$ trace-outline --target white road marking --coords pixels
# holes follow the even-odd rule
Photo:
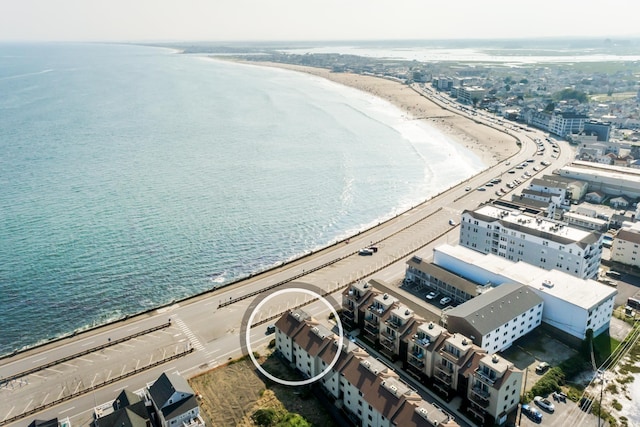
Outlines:
[[[135,346],[128,344],[124,343],[120,343],[119,345],[131,348],[135,348]]]
[[[207,354],[207,356],[215,353],[220,351],[220,349],[218,349],[205,353],[206,356]]]
[[[162,371],[164,372],[168,372],[177,368],[174,366],[173,367],[165,369],[165,370]]]
[[[139,326],[134,326],[128,329],[126,330],[129,332],[134,330],[139,329]]]
[[[47,379],[47,377],[45,376],[39,375],[34,373],[30,375],[32,375],[32,376],[43,379]]]
[[[44,357],[37,359],[33,361],[32,360],[32,364],[34,364],[40,361],[42,361],[46,359],[48,357]]]
[[[188,337],[191,344],[196,350],[202,351],[205,349],[204,347],[195,335],[181,319],[175,316],[175,322],[182,332]]]
[[[26,406],[24,410],[22,411],[23,413],[27,411],[28,407],[30,406],[33,401],[33,400],[32,398]]]
[[[98,375],[98,374],[97,372],[94,376],[93,381],[92,379],[91,386],[93,387]]]
[[[59,413],[59,414],[63,414],[64,413],[72,410],[75,409],[75,406],[74,406],[60,412]]]
[[[79,356],[78,360],[82,360],[82,361],[90,363],[94,363],[94,361],[92,361],[92,360],[80,357]]]
[[[88,342],[80,345],[83,347],[85,347],[94,343],[96,341],[92,341]]]
[[[77,366],[67,362],[62,362],[61,364],[74,368],[78,367]]]
[[[41,406],[44,406],[47,399],[50,393],[47,393],[42,402]]]
[[[64,385],[57,399],[58,401],[62,396],[66,387]]]
[[[81,384],[82,383],[78,383],[78,384],[75,389],[73,393],[74,394],[76,394],[77,393],[79,388]]]
[[[49,370],[57,373],[62,374],[65,372],[61,371],[51,368],[46,368],[46,370]]]
[[[10,415],[13,410],[14,410],[15,406],[14,405],[11,409],[3,419],[3,421],[7,419]]]

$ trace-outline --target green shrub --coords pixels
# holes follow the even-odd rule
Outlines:
[[[253,421],[260,427],[269,427],[273,425],[277,418],[277,414],[275,410],[271,408],[265,408],[263,409],[257,409],[252,416]]]

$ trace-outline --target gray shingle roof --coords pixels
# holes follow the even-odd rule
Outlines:
[[[162,373],[160,376],[149,389],[149,393],[158,408],[162,408],[167,405],[169,398],[176,392],[191,396],[193,396],[194,392],[185,379],[177,373],[169,373],[171,374]]]
[[[526,285],[518,284],[505,283],[466,302],[454,308],[447,312],[448,318],[455,317],[464,319],[483,335],[488,333],[519,315],[543,302],[542,298],[537,295]]]

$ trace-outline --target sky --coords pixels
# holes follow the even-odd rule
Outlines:
[[[0,0],[0,41],[236,41],[320,40],[447,39],[559,37],[618,37],[639,36],[640,1],[632,0],[605,2],[579,2],[571,0],[539,0],[528,2],[497,0],[459,0],[455,2],[423,0],[114,0]]]

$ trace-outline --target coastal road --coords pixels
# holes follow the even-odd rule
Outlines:
[[[72,424],[86,425],[90,420],[91,408],[97,404],[112,400],[120,389],[136,390],[155,380],[162,371],[178,371],[188,377],[215,367],[241,354],[242,342],[240,333],[247,311],[255,297],[243,299],[219,309],[221,303],[296,277],[297,282],[310,284],[325,291],[341,289],[349,283],[372,275],[392,282],[403,275],[405,260],[414,253],[429,255],[433,245],[447,240],[452,243],[457,240],[457,228],[448,224],[451,218],[458,224],[461,212],[497,197],[491,192],[474,190],[491,179],[504,174],[515,165],[531,158],[553,161],[556,166],[566,161],[564,145],[561,159],[552,159],[549,155],[535,156],[536,147],[533,138],[547,136],[538,130],[509,130],[523,142],[520,152],[507,161],[502,162],[380,226],[317,253],[226,288],[141,315],[24,352],[0,361],[0,377],[6,378],[52,361],[82,352],[99,344],[114,341],[140,331],[172,321],[168,327],[17,379],[0,387],[0,422],[79,391],[152,364],[169,356],[192,348],[193,352],[161,365],[154,367],[15,422],[26,426],[33,418],[70,417]],[[300,295],[291,294],[266,304],[256,320],[267,318],[301,302]],[[251,330],[253,346],[267,343],[271,337],[265,335],[266,324]],[[376,241],[379,251],[372,256],[357,256],[357,250]],[[313,270],[331,262],[325,269]]]

